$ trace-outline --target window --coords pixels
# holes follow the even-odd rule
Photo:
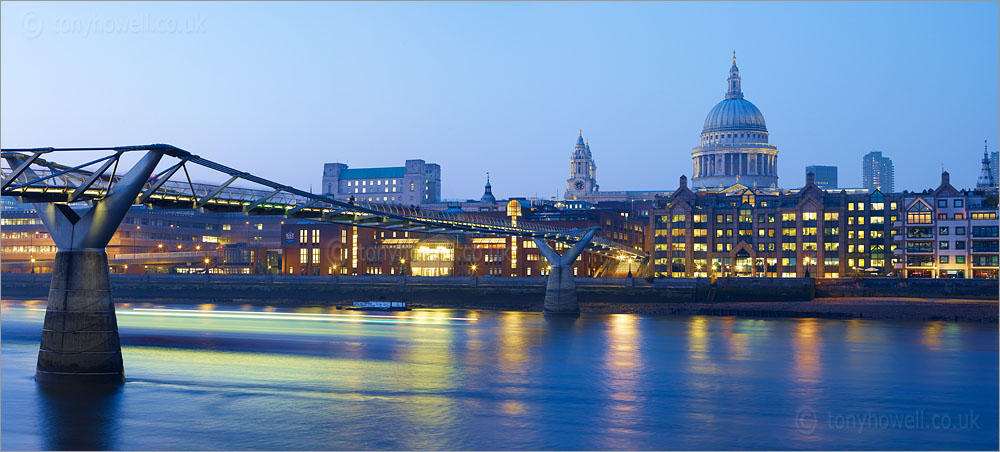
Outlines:
[[[707,235],[707,229],[693,229],[693,236],[696,237],[706,237]]]
[[[782,236],[791,237],[792,237],[796,236],[796,229],[792,228],[783,228],[782,231]]]
[[[686,214],[674,214],[672,217],[672,221],[675,222],[682,222],[686,221]]]
[[[782,243],[782,251],[795,251],[796,249],[796,245],[795,241],[790,243]]]
[[[706,252],[708,251],[707,244],[703,243],[694,243],[693,246],[693,251],[698,252]]]
[[[795,221],[796,219],[796,214],[794,213],[783,213],[782,216],[782,221]]]
[[[945,250],[949,249],[949,242],[947,241],[941,241],[940,240],[938,249],[941,250]]]
[[[321,243],[320,242],[320,232],[318,229],[312,231],[312,243],[317,244]]]
[[[943,264],[945,264],[949,263],[949,256],[940,256],[939,258],[939,262]]]
[[[997,219],[997,214],[994,212],[987,213],[971,213],[969,217],[973,220],[994,219]]]
[[[813,221],[817,220],[817,213],[815,212],[803,212],[802,217],[803,221]]]
[[[954,215],[954,219],[959,220],[965,219],[963,218],[965,217],[964,213],[955,213]]]
[[[941,199],[943,200],[938,200],[937,205],[940,208],[944,208],[948,207],[948,205],[947,200]]]
[[[824,220],[829,221],[838,221],[839,219],[839,212],[825,212],[824,215]]]
[[[956,263],[959,264],[964,264],[965,262],[965,256],[956,256]]]
[[[670,234],[674,237],[684,237],[686,232],[685,229],[672,229]]]
[[[827,251],[838,251],[839,249],[839,242],[825,242],[824,245],[824,250]]]
[[[966,249],[966,243],[964,240],[960,240],[955,242],[955,249],[958,250],[962,250]]]
[[[996,226],[973,226],[972,229],[972,237],[998,237],[998,230],[1000,227]]]
[[[879,216],[875,216],[870,218],[870,224],[884,224],[884,217]]]
[[[907,224],[930,224],[932,221],[930,209],[924,203],[917,202],[907,212]]]
[[[315,264],[319,264],[320,262],[320,249],[318,248],[313,248],[312,251],[312,263]]]
[[[816,251],[817,249],[817,243],[815,242],[804,242],[803,241],[802,246],[803,251]]]
[[[299,243],[302,244],[306,244],[308,240],[308,230],[300,230],[299,233]]]
[[[938,220],[946,220],[947,218],[947,214],[945,213],[939,213],[937,217]]]
[[[300,248],[300,264],[307,264],[308,262],[308,249],[306,248]]]
[[[697,215],[693,215],[693,222],[696,223],[706,223],[707,221],[707,215],[701,214],[703,215],[699,215],[695,214]]]
[[[948,235],[949,235],[949,227],[939,227],[938,234],[939,236]]]
[[[959,199],[955,199],[953,205],[955,207],[963,207],[964,205],[964,204],[963,200]]]
[[[963,226],[959,227],[955,227],[955,234],[958,235],[965,235],[966,233],[966,228]]]

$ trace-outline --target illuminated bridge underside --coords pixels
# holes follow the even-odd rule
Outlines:
[[[4,180],[2,195],[17,197],[21,202],[38,203],[59,203],[101,200],[122,176],[116,173],[118,160],[124,152],[153,151],[176,160],[145,183],[134,203],[161,209],[195,209],[218,212],[243,212],[249,215],[279,215],[316,221],[416,232],[456,234],[489,234],[576,243],[589,231],[598,228],[566,229],[535,223],[522,222],[515,225],[509,220],[470,215],[422,211],[418,208],[376,203],[347,203],[325,196],[310,193],[216,163],[172,146],[156,145],[106,148],[28,149],[3,150],[3,157],[11,167],[3,169]],[[646,259],[644,251],[600,237],[594,237],[587,246],[588,250],[609,256]],[[46,154],[63,154],[75,151],[107,151],[108,155],[82,165],[70,167],[40,158]],[[221,173],[228,178],[223,184],[193,183],[188,175],[187,164],[195,164]],[[271,189],[265,190],[241,188],[232,186],[241,179]],[[29,168],[35,177],[23,178]]]

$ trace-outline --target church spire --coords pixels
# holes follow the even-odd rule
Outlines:
[[[728,81],[728,90],[725,97],[726,99],[739,98],[743,98],[743,94],[741,90],[741,79],[739,75],[739,70],[736,63],[735,49],[733,52],[733,60]]]
[[[984,141],[984,156],[981,162],[982,166],[981,173],[977,182],[976,190],[993,190],[997,188],[997,181],[994,179],[991,167],[991,163],[988,152],[988,142]]]
[[[496,202],[495,196],[493,195],[490,180],[490,176],[488,171],[486,183],[484,189],[484,193],[480,199],[480,203],[485,204],[495,204]]]

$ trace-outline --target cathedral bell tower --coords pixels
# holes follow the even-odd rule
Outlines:
[[[593,160],[589,145],[589,140],[584,140],[581,129],[571,159],[570,177],[567,181],[567,188],[564,195],[565,199],[570,200],[588,196],[598,191],[599,187],[596,180],[596,165]]]

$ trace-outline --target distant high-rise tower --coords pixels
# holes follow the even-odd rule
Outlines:
[[[985,191],[997,189],[997,180],[994,175],[995,173],[991,168],[991,160],[988,151],[988,147],[984,146],[984,151],[983,158],[981,161],[982,166],[980,175],[977,181],[976,189]]]
[[[567,188],[563,198],[568,199],[572,199],[594,193],[599,189],[596,179],[596,168],[589,146],[589,140],[584,140],[581,130],[571,158],[571,170],[570,177],[567,181]]]
[[[838,168],[835,166],[828,166],[814,165],[805,167],[806,174],[813,173],[815,179],[814,183],[819,187],[823,189],[836,189],[838,186]]]
[[[863,169],[862,180],[863,188],[873,189],[876,188],[885,193],[890,193],[894,192],[894,170],[892,162],[888,157],[884,157],[880,151],[867,153],[863,158]]]
[[[991,169],[993,173],[993,179],[1000,185],[1000,152],[995,151],[990,153]]]

